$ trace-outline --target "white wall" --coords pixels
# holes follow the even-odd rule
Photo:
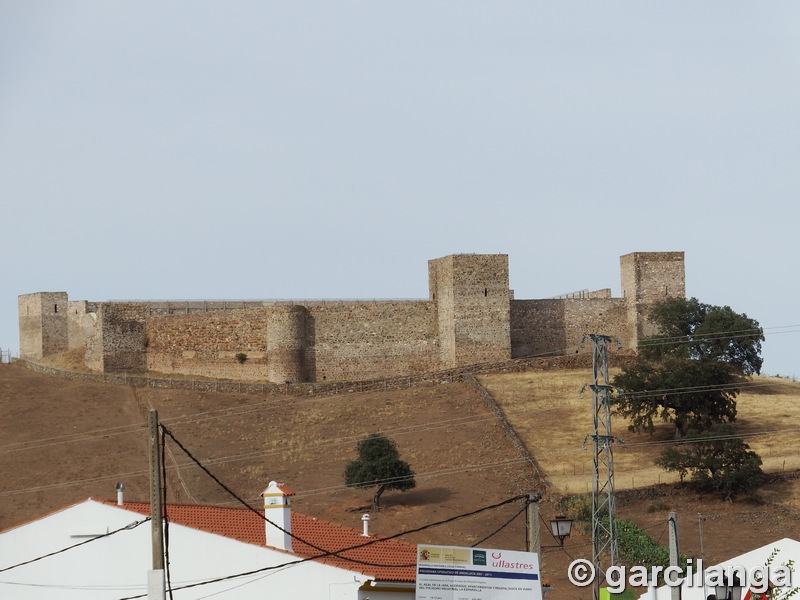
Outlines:
[[[54,598],[61,600],[110,600],[146,593],[147,572],[151,567],[151,535],[149,522],[129,531],[125,531],[28,565],[0,573],[0,598],[19,600]],[[190,589],[174,594],[177,600],[198,600],[226,589],[225,600],[251,600],[255,598],[354,600],[359,597],[358,589],[367,578],[357,573],[339,568],[309,562],[299,565]],[[72,545],[85,539],[70,536],[104,533],[141,520],[142,515],[88,500],[37,521],[0,533],[0,569]],[[293,555],[240,542],[178,525],[169,526],[172,587],[289,562],[298,558]],[[382,594],[367,594],[372,598],[387,598]]]

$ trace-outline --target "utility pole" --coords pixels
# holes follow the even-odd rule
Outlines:
[[[680,567],[679,562],[678,529],[678,520],[677,513],[673,511],[669,513],[668,527],[669,529],[669,552],[670,566]],[[670,586],[671,594],[671,600],[681,600],[681,586]]]
[[[542,496],[537,493],[530,493],[526,512],[527,528],[526,551],[536,553],[539,558],[539,564],[541,568],[541,561],[540,521],[539,502]]]
[[[152,569],[148,573],[148,600],[166,600],[166,587],[164,565],[163,513],[162,508],[163,488],[161,476],[162,454],[161,441],[159,429],[158,412],[154,409],[150,409],[148,419],[149,447],[150,489],[152,548]]]
[[[593,477],[592,500],[592,536],[593,562],[596,574],[592,583],[593,600],[600,600],[600,585],[604,572],[601,567],[601,557],[604,552],[608,552],[611,566],[616,565],[618,556],[615,517],[615,499],[613,455],[612,444],[610,394],[612,387],[609,383],[608,370],[608,344],[611,338],[605,335],[591,334],[589,336],[593,345],[593,382],[591,386],[593,399],[593,432],[591,436],[592,441]]]
[[[701,560],[705,561],[704,550],[703,526],[703,521],[706,519],[698,511],[698,517],[699,533]]]
[[[700,537],[700,550],[701,558],[700,556],[701,565],[705,563],[704,546],[703,521],[706,519],[698,511],[699,539]],[[704,597],[707,597],[706,590],[705,574],[704,569],[700,569],[700,576],[703,583],[704,591]]]

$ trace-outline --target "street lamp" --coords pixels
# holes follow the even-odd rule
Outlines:
[[[570,536],[573,520],[563,516],[556,516],[556,518],[550,521],[551,531],[554,538],[558,539],[562,548],[565,539]],[[734,600],[740,600],[739,598]]]
[[[720,584],[715,586],[715,594],[716,600],[741,600],[743,587],[739,578],[736,574],[733,574],[730,579],[726,576],[722,576]]]

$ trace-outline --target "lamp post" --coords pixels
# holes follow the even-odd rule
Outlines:
[[[573,520],[563,516],[556,516],[556,518],[550,521],[551,531],[553,537],[559,540],[560,545],[562,548],[565,539],[570,536]]]

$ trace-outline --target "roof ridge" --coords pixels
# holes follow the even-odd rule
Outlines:
[[[32,523],[66,510],[83,503],[92,500],[97,500],[93,497],[89,497],[89,498],[71,503],[48,511],[43,514],[19,523],[17,523],[3,529],[0,529],[0,533],[5,533]]]
[[[331,527],[356,533],[362,535],[359,529],[350,525],[291,509],[292,511],[292,516],[313,521]],[[164,506],[169,507],[178,507],[221,510],[239,511],[252,513],[254,511],[260,514],[260,511],[253,508],[249,509],[242,506],[225,506],[212,504],[184,503],[169,502]],[[371,534],[365,537],[375,540],[379,540],[385,543],[389,543],[393,542],[402,545],[406,545],[410,547],[416,547],[416,544],[392,537],[386,537],[381,534]],[[119,506],[116,500],[106,499],[92,497],[88,499],[108,505]],[[124,508],[127,505],[136,504],[149,507],[150,503],[145,501],[131,501],[125,500],[120,508]]]
[[[291,552],[266,544],[265,528],[261,511],[244,508],[192,503],[168,503],[166,515],[172,523],[230,539],[311,560],[322,562],[343,569],[369,575],[385,581],[413,582],[416,577],[416,544],[395,538],[390,539],[376,535],[363,536],[360,530],[347,525],[292,510],[292,531],[298,542]],[[93,501],[99,504],[148,516],[150,502],[126,501],[120,505],[114,500],[92,497],[84,502]],[[316,555],[320,548],[328,548],[323,556]],[[392,565],[395,560],[402,564]]]

